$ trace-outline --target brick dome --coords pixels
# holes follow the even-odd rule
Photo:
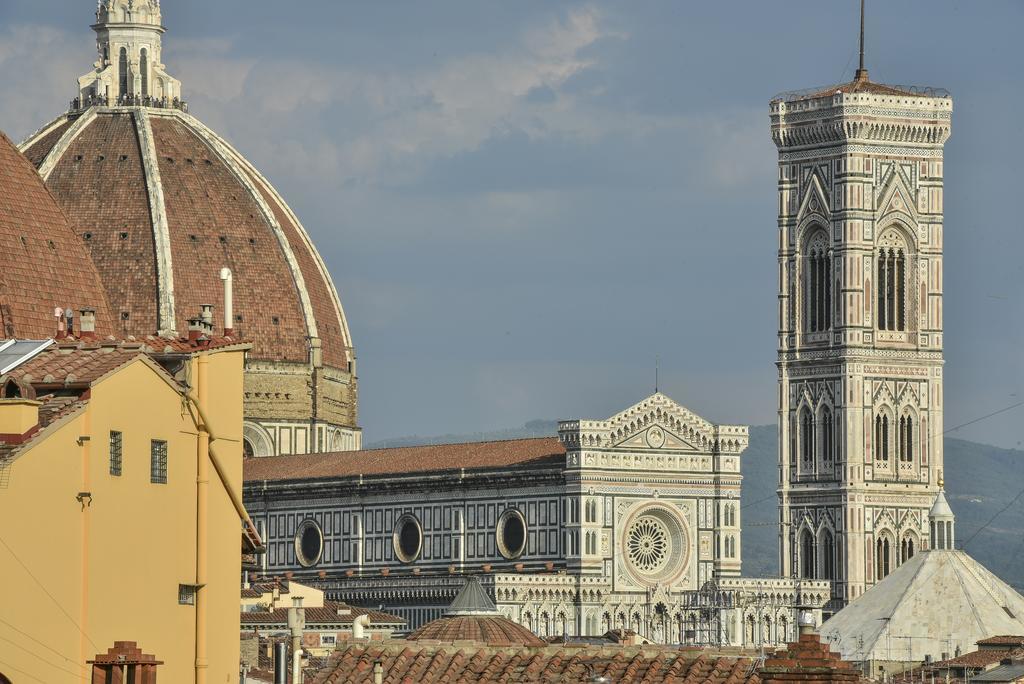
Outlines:
[[[4,245],[0,253],[0,338],[45,339],[55,336],[57,327],[54,308],[93,308],[96,312],[98,333],[106,335],[112,330],[108,304],[98,274],[88,253],[71,228],[66,217],[30,163],[4,134],[0,133],[0,244]]]
[[[543,647],[547,644],[527,628],[503,616],[499,613],[477,577],[469,576],[443,617],[425,624],[405,637],[411,641],[428,640],[444,642],[470,641],[489,646],[508,647]]]
[[[94,29],[98,54],[91,70],[78,79],[78,95],[67,112],[42,128],[21,145],[69,220],[80,246],[91,256],[106,294],[114,336],[181,336],[204,305],[212,305],[215,333],[230,327],[233,337],[253,345],[245,363],[244,438],[246,453],[255,456],[359,449],[361,442],[357,411],[358,391],[354,349],[341,303],[325,264],[298,219],[269,181],[232,146],[189,113],[181,85],[163,63],[163,20],[160,0],[101,0],[96,3]],[[221,270],[230,268],[233,292],[229,322]]]
[[[346,369],[353,356],[351,339],[341,304],[325,265],[295,215],[268,181],[223,139],[181,108],[142,106],[134,102],[123,106],[91,106],[75,109],[46,126],[21,146],[71,220],[77,238],[92,256],[114,311],[119,334],[139,336],[186,331],[188,319],[197,316],[202,303],[223,307],[223,288],[218,274],[224,266],[233,270],[234,335],[253,343],[252,359],[308,363],[311,357],[310,340],[319,340],[325,365]]]
[[[407,640],[431,640],[443,642],[471,641],[491,646],[526,647],[543,647],[547,644],[527,628],[499,615],[447,615],[425,624],[407,636]]]

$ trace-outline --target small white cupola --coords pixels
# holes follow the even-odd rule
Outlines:
[[[953,550],[955,539],[955,517],[945,497],[942,478],[939,478],[939,489],[929,515],[931,538],[931,549],[936,550]]]
[[[93,106],[181,106],[181,83],[167,74],[161,60],[163,27],[160,0],[97,0],[96,23],[91,27],[97,34],[98,60],[94,63],[92,71],[79,79],[78,109]]]

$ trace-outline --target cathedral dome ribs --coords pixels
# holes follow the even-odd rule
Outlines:
[[[357,385],[354,347],[340,299],[325,264],[299,220],[267,178],[229,144],[192,115],[182,99],[181,82],[169,75],[162,62],[162,9],[158,0],[101,0],[93,27],[100,55],[93,69],[79,80],[79,93],[70,111],[36,132],[21,147],[36,167],[94,262],[112,309],[115,334],[122,336],[179,335],[205,303],[227,311],[220,274],[225,267],[232,272],[232,319],[223,326],[254,346],[246,361],[246,449],[253,455],[355,449],[362,445],[357,422]]]

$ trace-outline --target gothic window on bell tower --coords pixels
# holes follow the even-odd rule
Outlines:
[[[811,469],[814,459],[815,435],[815,422],[813,414],[810,408],[805,406],[801,411],[800,426],[800,444],[802,467],[806,472]]]
[[[119,98],[124,98],[128,93],[129,88],[128,83],[128,57],[127,48],[121,47],[119,53]]]
[[[887,411],[883,410],[876,414],[875,419],[875,460],[888,463],[890,452],[890,431],[891,421]]]
[[[146,98],[149,94],[148,52],[144,47],[140,52],[140,59],[139,66],[141,78],[141,95]]]
[[[878,313],[878,329],[885,331],[907,331],[907,305],[908,247],[901,235],[894,229],[883,234],[876,252],[876,309]]]
[[[899,458],[902,463],[909,463],[913,461],[914,436],[914,420],[912,415],[908,411],[900,418],[899,425]]]
[[[821,553],[822,559],[822,579],[834,580],[835,570],[835,547],[834,538],[832,532],[826,529],[822,534],[822,549]]]
[[[834,463],[835,439],[833,415],[831,409],[824,407],[821,413],[821,460],[823,465],[826,469],[830,469]]]
[[[827,232],[819,226],[807,241],[803,262],[804,296],[803,318],[804,322],[804,331],[808,333],[823,332],[831,329],[832,310],[831,303],[831,283],[832,277]]]
[[[813,533],[808,529],[804,529],[801,534],[800,549],[800,555],[801,577],[805,579],[814,579],[816,576],[815,542]]]

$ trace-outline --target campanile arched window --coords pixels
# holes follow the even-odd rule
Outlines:
[[[119,98],[125,97],[128,93],[128,61],[127,48],[121,47],[119,54],[119,64],[118,68],[119,72]]]
[[[914,435],[914,422],[911,413],[907,413],[899,419],[899,461],[908,463],[913,461]]]
[[[810,530],[806,529],[801,533],[800,554],[801,577],[805,579],[814,579],[816,575],[815,542],[814,536]]]
[[[801,410],[800,417],[800,424],[801,432],[800,437],[801,443],[800,447],[802,458],[802,464],[805,469],[809,469],[814,460],[815,436],[815,421],[812,412],[809,407],[805,407]]]
[[[907,300],[908,250],[906,242],[894,228],[882,234],[876,253],[877,266],[876,271],[876,309],[878,313],[878,329],[888,331],[907,331]]]
[[[141,78],[141,95],[146,98],[149,94],[149,80],[148,57],[148,51],[144,47],[140,52],[140,59],[139,66]]]
[[[821,411],[821,429],[822,433],[821,440],[821,456],[823,464],[827,467],[831,467],[834,461],[835,445],[835,426],[832,411],[826,407]]]
[[[883,411],[875,415],[875,460],[889,462],[889,452],[890,419],[887,412]]]
[[[832,311],[831,300],[831,284],[832,278],[828,236],[824,229],[817,229],[808,240],[803,261],[804,281],[804,331],[811,333],[831,330]]]

